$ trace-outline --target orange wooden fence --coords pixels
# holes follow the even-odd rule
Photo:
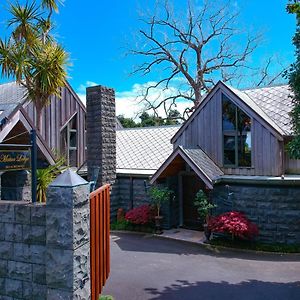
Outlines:
[[[110,269],[110,245],[109,241],[110,227],[110,185],[107,184],[99,188],[90,194],[90,248],[91,280],[91,300],[98,300],[102,289],[109,275]]]

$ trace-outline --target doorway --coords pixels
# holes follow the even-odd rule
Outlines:
[[[183,227],[190,229],[198,230],[202,228],[202,220],[199,219],[196,207],[195,208],[194,202],[196,194],[200,189],[205,189],[205,184],[196,174],[192,173],[190,174],[186,174],[182,175],[182,207]]]

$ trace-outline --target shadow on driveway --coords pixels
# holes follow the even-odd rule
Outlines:
[[[295,261],[300,262],[300,254],[284,254],[282,255],[277,253],[251,252],[241,251],[236,249],[230,250],[224,250],[226,249],[219,250],[213,247],[206,247],[203,245],[195,244],[188,242],[169,239],[151,235],[153,234],[131,233],[127,233],[118,232],[114,234],[112,231],[111,237],[113,242],[115,242],[122,250],[127,251],[145,252],[162,253],[182,255],[208,255],[214,257],[234,258],[260,261]],[[128,239],[129,235],[131,239]]]
[[[226,300],[241,300],[239,299],[248,300],[300,300],[300,282],[283,283],[269,282],[265,282],[253,280],[236,284],[231,284],[227,282],[213,283],[215,282],[197,282],[193,283],[183,280],[177,280],[175,284],[165,287],[161,292],[154,288],[148,288],[144,290],[154,297],[150,300],[180,300],[184,299],[193,300],[215,300],[219,299]]]

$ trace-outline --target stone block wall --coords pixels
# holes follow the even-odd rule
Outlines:
[[[150,198],[146,191],[145,186],[145,180],[148,185],[148,178],[138,177],[132,177],[132,178],[124,176],[118,176],[115,183],[112,185],[111,202],[111,216],[114,221],[118,208],[122,208],[126,211],[141,205],[150,203]]]
[[[46,209],[45,205],[35,205],[31,203],[17,202],[12,202],[0,201],[0,299],[46,299],[46,271],[45,267],[46,243]]]
[[[101,86],[96,86],[87,88],[87,112],[86,116],[87,132],[87,156],[88,180],[93,180],[95,170],[99,169],[98,178],[96,184],[96,188],[108,183],[112,184],[115,180],[116,175],[116,126],[115,103],[115,93],[113,89],[108,88]]]
[[[223,184],[219,184],[215,186],[212,194],[213,200],[218,206],[215,212],[217,214],[231,210],[231,209],[244,212],[251,221],[258,225],[260,234],[259,232],[258,240],[269,243],[300,244],[300,188],[296,186],[286,186],[264,185],[238,184],[228,183],[229,187],[229,191],[231,194],[228,199],[228,188]]]
[[[67,300],[71,299],[84,300],[90,299],[90,264],[89,255],[90,251],[89,222],[89,184],[75,173],[70,175],[70,171],[66,171],[64,178],[57,177],[56,185],[48,187],[47,204],[36,204],[20,201],[6,201],[0,200],[0,299],[7,300],[27,299],[48,300]],[[78,183],[72,186],[74,176],[80,177],[76,179]],[[68,183],[70,177],[72,180]]]
[[[151,203],[151,200],[147,192],[147,188],[149,188],[149,177],[134,177],[118,176],[115,182],[112,187],[111,200],[111,221],[115,221],[118,208],[123,208],[125,212],[131,209],[142,205]],[[166,204],[162,206],[161,210],[164,217],[163,227],[167,229],[177,225],[178,221],[178,198],[176,194],[175,199]],[[177,189],[175,181],[174,183],[174,178],[171,178],[168,183],[169,188],[175,191]]]
[[[31,173],[25,170],[21,170],[23,171],[11,171],[5,172],[1,174],[1,197],[0,199],[5,200],[30,201],[31,201]]]

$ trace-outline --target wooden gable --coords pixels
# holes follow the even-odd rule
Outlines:
[[[259,114],[260,108],[255,106],[255,102],[251,107],[251,99],[247,102],[240,97],[222,82],[219,82],[202,102],[192,115],[171,140],[175,147],[180,146],[188,148],[195,148],[200,147],[218,166],[222,168],[225,174],[240,175],[261,175],[278,176],[284,173],[283,154],[283,138],[277,127],[263,113]],[[252,167],[234,168],[224,168],[223,155],[222,103],[222,94],[226,95],[233,103],[251,117],[252,162]]]
[[[42,126],[40,134],[50,149],[55,151],[59,151],[61,147],[61,139],[60,137],[61,131],[66,124],[72,117],[76,117],[77,127],[77,167],[81,166],[85,161],[85,150],[86,146],[85,137],[85,121],[86,109],[77,95],[68,83],[64,88],[61,89],[61,99],[55,96],[52,96],[50,105],[43,109]],[[27,101],[22,105],[25,111],[31,121],[36,125],[36,113],[34,105],[32,102]]]

